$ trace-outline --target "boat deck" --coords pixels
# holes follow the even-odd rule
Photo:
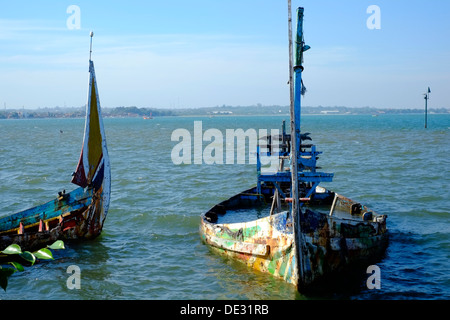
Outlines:
[[[227,210],[225,214],[221,215],[218,215],[217,221],[214,223],[220,224],[224,224],[239,223],[251,221],[260,219],[266,217],[270,215],[270,206],[263,206],[259,207],[245,208],[236,209],[236,208]],[[363,215],[352,215],[350,211],[345,208],[341,207],[336,207],[333,211],[332,216],[336,218],[345,219],[353,219],[351,220],[359,219],[362,221],[364,221]],[[319,205],[317,206],[305,206],[304,208],[327,215],[329,215],[331,209],[331,205]],[[288,210],[290,208],[286,206],[282,209]]]
[[[214,207],[208,212],[215,217],[208,221],[218,224],[224,224],[239,223],[257,220],[266,217],[270,215],[273,189],[262,189],[264,195],[259,195],[255,193],[255,189],[250,189],[238,194]],[[325,189],[321,187],[311,201],[302,202],[302,210],[309,210],[337,219],[351,220],[354,222],[362,222],[375,221],[379,218],[385,219],[385,217],[378,215],[365,206],[348,198]],[[282,200],[280,209],[273,212],[274,213],[290,210],[290,203]]]

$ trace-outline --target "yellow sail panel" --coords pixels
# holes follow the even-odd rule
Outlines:
[[[88,152],[87,156],[88,162],[88,168],[87,179],[88,183],[91,183],[100,162],[102,158],[102,137],[100,127],[100,123],[98,109],[98,105],[96,89],[95,72],[94,74],[92,69],[92,79],[90,97],[89,125]]]
[[[88,102],[86,108],[86,117],[85,130],[82,149],[79,162],[76,170],[73,174],[72,183],[85,187],[92,184],[93,180],[98,180],[99,183],[103,178],[103,167],[101,165],[104,154],[103,143],[103,130],[101,122],[100,105],[98,97],[95,73],[93,62],[90,61],[89,73],[90,72],[88,96]],[[97,171],[102,171],[99,175]]]

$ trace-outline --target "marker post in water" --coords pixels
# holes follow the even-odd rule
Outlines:
[[[427,93],[424,94],[425,104],[425,128],[427,128],[427,102],[429,98],[429,94],[431,93],[430,87],[428,87]]]

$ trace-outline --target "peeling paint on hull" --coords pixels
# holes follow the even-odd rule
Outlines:
[[[74,191],[47,203],[0,219],[0,248],[4,248],[13,243],[20,245],[24,250],[33,250],[44,246],[58,240],[69,240],[92,239],[96,237],[101,233],[106,214],[103,204],[103,190],[101,189],[94,194],[92,189],[77,188]]]
[[[200,227],[200,231],[203,241],[220,253],[245,262],[248,266],[260,271],[269,273],[290,283],[295,283],[296,276],[294,265],[295,264],[293,246],[294,246],[292,228],[285,228],[286,222],[286,212],[281,213],[257,220],[243,223],[223,224],[217,224],[211,223],[203,219]]]
[[[303,256],[305,260],[305,283],[299,283],[299,272],[295,256],[295,246],[292,223],[287,210],[259,219],[243,222],[225,224],[217,223],[218,217],[234,213],[230,210],[249,208],[249,195],[255,195],[256,188],[243,192],[215,206],[201,217],[200,232],[202,241],[218,253],[243,262],[253,269],[270,274],[298,287],[306,288],[313,285],[325,277],[344,270],[360,263],[381,257],[386,249],[388,238],[386,227],[386,216],[373,215],[372,221],[364,221],[362,217],[369,208],[363,207],[362,213],[346,218],[331,216],[327,213],[313,210],[315,206],[324,209],[324,203],[329,204],[334,194],[328,190],[329,196],[315,199],[314,204],[307,205],[303,211],[301,219],[302,223]],[[342,209],[349,208],[354,202],[347,198],[339,196],[338,204]],[[264,204],[260,197],[253,196],[253,206],[257,207]],[[267,200],[270,200],[270,189],[263,189]]]

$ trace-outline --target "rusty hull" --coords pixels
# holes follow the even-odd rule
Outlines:
[[[301,226],[301,232],[300,237],[304,244],[302,248],[305,265],[304,270],[304,283],[301,285],[305,288],[326,277],[337,275],[341,272],[363,265],[367,266],[382,257],[388,245],[388,234],[386,226],[386,216],[376,214],[363,205],[360,212],[351,215],[350,211],[355,202],[338,194],[336,206],[340,208],[342,212],[348,212],[348,217],[336,216],[306,208],[302,211],[300,220]],[[370,219],[364,214],[369,213]]]

